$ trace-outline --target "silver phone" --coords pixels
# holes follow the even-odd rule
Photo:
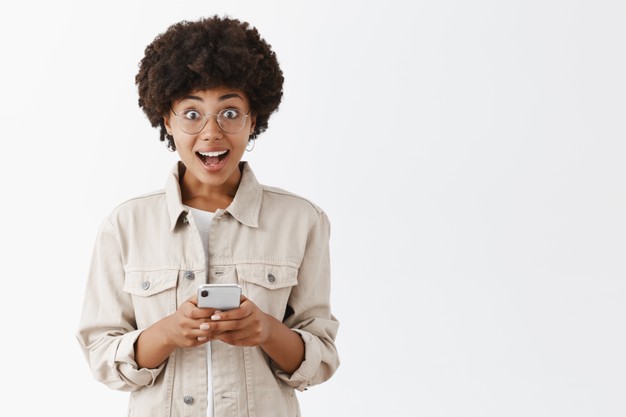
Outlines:
[[[236,284],[203,284],[198,287],[197,306],[201,308],[212,308],[222,310],[228,310],[238,308],[240,304],[240,298],[242,290],[240,286]]]

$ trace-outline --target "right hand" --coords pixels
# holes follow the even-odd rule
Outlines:
[[[164,319],[159,323],[167,344],[174,347],[188,348],[198,346],[209,341],[206,331],[201,329],[202,324],[211,322],[210,317],[214,314],[216,310],[211,308],[199,308],[197,305],[197,294],[182,303],[179,307],[173,314]]]

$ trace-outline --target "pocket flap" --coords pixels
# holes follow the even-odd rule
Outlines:
[[[236,266],[238,277],[240,280],[252,283],[270,289],[275,289],[293,286],[297,284],[297,268],[283,265],[255,264],[238,264]]]
[[[147,297],[161,292],[176,286],[178,277],[178,270],[158,270],[156,271],[133,271],[126,274],[124,287],[124,291],[134,295]]]

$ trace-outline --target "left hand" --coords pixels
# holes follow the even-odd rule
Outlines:
[[[211,320],[207,323],[209,328],[205,331],[209,340],[219,340],[228,344],[238,346],[257,346],[267,342],[270,336],[273,317],[265,313],[251,301],[242,295],[239,308],[226,311],[217,311],[211,316]]]

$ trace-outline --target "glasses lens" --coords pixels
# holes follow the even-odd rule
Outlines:
[[[234,134],[240,132],[244,127],[247,116],[241,110],[234,108],[229,108],[221,111],[217,116],[217,123],[221,130],[229,134]],[[215,115],[210,114],[204,115],[195,110],[189,110],[178,115],[177,115],[180,122],[180,127],[183,132],[190,134],[196,134],[202,131],[208,121],[208,118]]]
[[[230,109],[225,109],[220,112],[217,117],[217,120],[220,127],[224,132],[232,134],[240,132],[243,128],[245,124],[246,115],[241,111],[237,109],[233,108],[228,108]]]
[[[189,110],[180,115],[179,118],[181,124],[181,128],[185,133],[194,134],[198,133],[204,128],[205,122],[205,117],[197,111],[193,110]]]

